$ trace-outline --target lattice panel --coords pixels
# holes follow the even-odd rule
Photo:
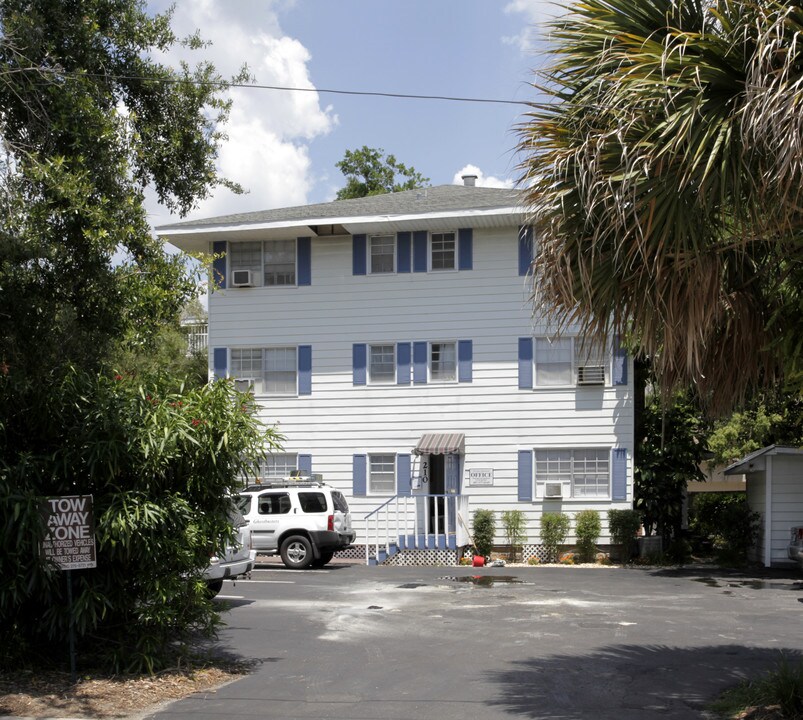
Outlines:
[[[384,565],[407,566],[453,566],[458,564],[458,551],[452,550],[436,550],[401,550],[383,563]]]

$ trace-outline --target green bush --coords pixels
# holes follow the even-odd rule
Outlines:
[[[557,562],[559,546],[564,543],[570,527],[570,519],[568,515],[558,512],[548,512],[542,514],[540,536],[546,552],[548,562]]]
[[[496,529],[494,511],[485,509],[478,509],[474,512],[472,521],[474,546],[477,554],[486,557],[490,555],[493,548],[494,540]]]
[[[641,517],[638,511],[630,509],[610,509],[608,513],[609,532],[611,536],[612,544],[620,546],[621,560],[627,562],[634,556],[636,548],[636,535],[641,525]]]
[[[723,564],[737,566],[745,564],[749,549],[755,545],[760,532],[760,515],[750,510],[743,493],[702,493],[695,496],[690,517],[690,529],[697,540],[710,541],[718,561]]]
[[[726,690],[709,708],[724,717],[746,717],[745,713],[748,709],[779,706],[781,714],[776,717],[791,718],[803,718],[803,664],[800,660],[791,663],[783,656],[777,667],[761,678],[754,680],[746,680],[736,687]]]
[[[515,561],[520,549],[526,538],[526,520],[523,512],[519,510],[503,511],[501,518],[510,552],[510,560]]]
[[[174,652],[200,635],[213,635],[219,623],[218,606],[207,597],[201,575],[212,553],[233,537],[229,521],[231,502],[227,494],[239,486],[238,475],[252,467],[254,459],[277,446],[278,435],[262,426],[241,394],[228,382],[218,382],[181,394],[164,390],[174,384],[157,381],[146,384],[120,375],[105,377],[72,371],[50,382],[29,381],[0,373],[0,405],[8,422],[0,425],[0,643],[4,663],[13,663],[35,648],[66,649],[69,624],[74,623],[78,651],[116,672],[152,671],[175,661]],[[37,506],[45,496],[93,495],[97,568],[72,571],[74,601],[72,615],[68,607],[65,574],[40,558],[39,548],[46,531]]]
[[[577,513],[575,517],[577,546],[581,562],[592,562],[596,554],[596,542],[601,532],[601,523],[599,512],[594,510],[584,510]]]

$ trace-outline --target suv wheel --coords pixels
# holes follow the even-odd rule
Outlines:
[[[280,552],[283,563],[290,569],[303,569],[308,567],[311,563],[313,559],[313,553],[310,541],[305,536],[291,536],[283,541]]]

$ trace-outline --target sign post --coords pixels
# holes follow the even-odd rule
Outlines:
[[[67,589],[69,612],[69,641],[71,676],[74,684],[76,680],[75,643],[71,570],[76,569],[96,568],[96,555],[94,521],[91,495],[51,497],[40,502],[40,512],[47,529],[47,533],[42,543],[41,549],[43,556],[67,572]]]

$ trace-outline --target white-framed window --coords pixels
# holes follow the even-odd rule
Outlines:
[[[369,237],[369,268],[371,274],[391,273],[395,272],[395,246],[396,240],[394,235],[377,235]]]
[[[558,338],[535,337],[534,365],[534,387],[548,387],[582,385],[607,385],[609,363],[605,346],[595,341],[574,336],[566,336]]]
[[[454,270],[456,267],[456,234],[453,232],[431,233],[431,269],[435,271],[438,270]]]
[[[297,454],[291,454],[285,453],[283,454],[272,454],[263,459],[261,464],[262,478],[280,478],[289,477],[297,468]]]
[[[383,344],[379,345],[369,345],[368,379],[371,384],[388,384],[395,383],[396,379],[395,348],[394,344]]]
[[[563,488],[568,490],[573,498],[610,498],[610,448],[549,448],[551,449],[535,449],[535,480],[537,485],[542,485],[559,483]]]
[[[293,347],[281,347],[279,348],[232,348],[230,376],[234,378],[237,389],[243,391],[251,390],[256,394],[283,395],[293,395],[297,393],[297,349]]]
[[[453,382],[457,380],[457,355],[455,342],[431,342],[429,348],[429,371],[430,381],[435,382]]]
[[[229,242],[228,253],[230,281],[232,287],[239,286],[241,282],[235,283],[235,276],[238,281],[243,281],[242,271],[250,271],[250,285],[259,286],[294,286],[296,282],[296,240],[284,240],[253,241],[243,242]]]
[[[262,349],[252,348],[232,348],[231,353],[231,367],[230,374],[235,380],[235,387],[242,392],[252,391],[256,394],[262,393],[262,357],[263,353]]]
[[[368,461],[368,494],[393,495],[396,493],[396,458],[394,454],[370,454]]]
[[[297,393],[297,351],[295,347],[284,347],[282,348],[267,348],[264,352],[265,369],[264,374],[264,391],[268,394],[283,395],[288,394],[292,395]]]

